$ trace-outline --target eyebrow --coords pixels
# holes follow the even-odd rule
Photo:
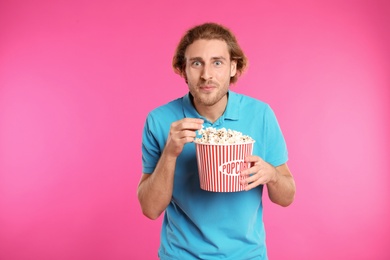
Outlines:
[[[201,61],[204,59],[200,57],[193,57],[188,59],[190,61]],[[211,60],[226,60],[226,58],[222,56],[215,56],[217,57],[212,57]]]

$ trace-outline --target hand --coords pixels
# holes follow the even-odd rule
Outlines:
[[[251,167],[241,172],[241,177],[248,177],[245,179],[241,180],[241,184],[246,185],[245,190],[247,191],[252,189],[260,185],[269,183],[270,182],[277,182],[277,172],[276,168],[271,165],[263,160],[258,156],[252,155],[246,157],[245,162],[250,163]]]
[[[202,128],[203,120],[195,118],[185,118],[178,121],[172,123],[166,145],[164,150],[167,154],[171,156],[176,157],[182,152],[183,148],[186,143],[193,142],[196,136],[196,131]]]

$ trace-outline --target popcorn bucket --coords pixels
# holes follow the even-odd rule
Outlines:
[[[234,192],[243,191],[246,185],[243,185],[239,182],[247,177],[240,176],[241,171],[250,167],[250,163],[245,163],[244,160],[247,155],[251,155],[253,150],[253,142],[249,143],[235,144],[211,144],[195,143],[200,183],[201,189],[214,192]]]

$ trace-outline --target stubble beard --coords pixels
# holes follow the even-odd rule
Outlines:
[[[223,88],[218,84],[214,82],[204,82],[200,82],[197,86],[196,90],[194,91],[190,91],[194,99],[194,102],[199,105],[206,106],[212,106],[216,104],[227,94],[229,86]],[[217,92],[208,94],[202,94],[197,91],[200,87],[207,84],[211,85],[216,86],[217,90]]]

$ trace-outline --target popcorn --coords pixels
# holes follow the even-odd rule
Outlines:
[[[219,129],[208,127],[198,131],[198,137],[194,141],[195,145],[198,168],[200,184],[200,188],[207,191],[216,192],[236,192],[245,190],[246,184],[242,184],[242,180],[246,180],[247,176],[241,176],[240,172],[251,167],[250,163],[245,161],[245,158],[253,152],[254,141],[252,138],[237,131],[223,128]]]
[[[196,143],[207,144],[236,144],[249,143],[253,143],[254,141],[250,136],[246,135],[244,135],[240,132],[234,130],[223,128],[218,129],[211,127],[206,127],[208,128],[203,128],[199,130],[198,129],[198,134],[202,136],[198,138],[195,138],[194,142]]]

